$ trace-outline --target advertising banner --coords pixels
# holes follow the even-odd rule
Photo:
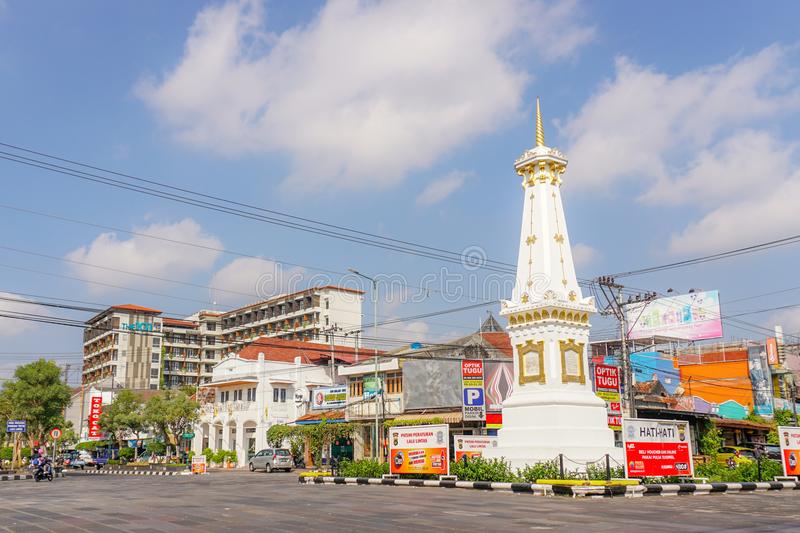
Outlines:
[[[447,475],[449,471],[449,426],[445,425],[407,426],[389,428],[389,445],[390,473],[395,474],[430,474]]]
[[[484,363],[484,386],[486,398],[486,408],[487,412],[500,412],[502,409],[502,402],[513,392],[514,374],[513,363],[501,361],[486,360]]]
[[[629,329],[628,338],[633,339],[648,338],[654,336],[662,336],[688,340],[701,340],[722,337],[722,326],[718,291],[697,292],[626,305],[626,318]]]
[[[27,433],[27,420],[6,420],[6,433]]]
[[[206,474],[207,470],[206,455],[196,455],[192,457],[191,470],[192,474]]]
[[[779,365],[779,358],[778,347],[776,338],[766,338],[766,349],[767,361],[769,365]]]
[[[771,417],[774,415],[774,410],[772,400],[773,395],[771,373],[767,364],[767,353],[765,349],[759,346],[753,346],[748,348],[748,372],[752,388],[753,400],[753,409],[756,415]]]
[[[498,436],[468,435],[453,435],[455,458],[456,461],[460,460],[465,456],[469,458],[477,457],[481,457],[484,450],[488,448],[496,448],[498,445]]]
[[[626,477],[642,477],[693,476],[693,460],[691,450],[690,429],[686,421],[635,419],[624,418],[622,422]]]
[[[88,419],[88,438],[93,439],[100,439],[103,437],[103,433],[100,427],[99,421],[102,413],[102,396],[92,396],[90,399],[90,409]]]
[[[483,360],[462,360],[461,365],[462,389],[462,399],[463,421],[484,421],[486,417],[485,408],[485,396],[484,383]]]
[[[785,476],[800,476],[800,428],[796,427],[780,426],[777,429],[780,442],[781,455],[784,473]]]
[[[346,406],[347,392],[347,386],[336,386],[338,387],[317,388],[312,391],[312,409],[317,409],[322,410],[327,409],[342,408]]]
[[[373,376],[365,376],[363,379],[363,399],[371,399],[379,393],[381,389],[381,383],[380,379]]]
[[[609,428],[617,431],[621,430],[621,417],[622,413],[621,408],[620,379],[621,374],[618,366],[607,365],[603,364],[596,364],[594,370],[594,385],[596,394],[606,402]]]

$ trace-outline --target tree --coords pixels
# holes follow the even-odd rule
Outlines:
[[[117,442],[120,449],[122,449],[125,437],[129,434],[133,434],[138,441],[141,432],[147,428],[143,411],[144,407],[140,396],[132,391],[125,389],[118,392],[111,403],[105,407],[101,415],[99,423],[102,429],[112,435]]]
[[[71,401],[71,389],[61,381],[61,370],[54,362],[40,359],[26,365],[17,366],[13,379],[5,383],[3,390],[4,402],[10,402],[11,415],[27,421],[27,436],[31,445],[36,441],[43,441],[45,434],[62,420],[64,411]],[[18,452],[15,456],[15,464],[19,461]],[[18,439],[15,443],[15,450],[19,447]]]
[[[188,426],[199,418],[199,404],[191,399],[182,391],[167,390],[163,395],[152,397],[144,407],[145,420],[164,436],[165,442],[177,444],[178,438]]]

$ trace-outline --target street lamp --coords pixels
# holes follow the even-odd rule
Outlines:
[[[353,268],[348,268],[348,271],[371,282],[372,286],[373,312],[373,334],[374,338],[373,342],[377,342],[377,280],[364,274]],[[375,392],[375,424],[374,433],[375,439],[373,447],[373,458],[381,459],[380,449],[381,445],[380,441],[378,407],[378,389]],[[377,388],[379,377],[379,368],[377,346],[375,346],[374,353],[374,361],[375,365],[374,369],[375,385]]]

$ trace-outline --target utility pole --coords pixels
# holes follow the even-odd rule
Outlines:
[[[622,292],[624,286],[616,282],[612,276],[601,276],[596,280],[607,303],[606,310],[600,312],[605,315],[612,314],[619,320],[620,328],[621,355],[625,390],[625,397],[630,417],[634,418],[638,415],[635,403],[635,392],[633,374],[633,369],[628,348],[628,333],[629,329]],[[627,303],[638,303],[650,301],[656,297],[656,293],[649,292],[642,295],[637,295],[635,300]]]
[[[378,396],[381,391],[375,390],[375,419],[374,436],[373,455],[379,462],[382,461],[381,444],[379,425],[379,405]],[[348,268],[350,272],[371,282],[372,286],[373,312],[373,334],[374,338],[373,343],[377,343],[377,282],[374,278],[367,276],[352,268]],[[377,344],[374,344],[374,372],[375,386],[379,388],[379,365]]]

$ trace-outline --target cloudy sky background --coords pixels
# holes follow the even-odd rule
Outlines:
[[[562,187],[579,277],[585,278],[680,260],[798,234],[800,61],[795,25],[800,9],[794,2],[594,3],[577,1],[415,2],[234,2],[190,3],[20,2],[0,0],[0,141],[235,200],[453,251],[479,247],[492,260],[514,262],[522,197],[512,161],[534,142],[532,115],[536,95],[542,98],[547,143],[564,151],[571,160]],[[352,266],[370,274],[403,276],[411,286],[443,277],[442,263],[215,213],[0,160],[0,290],[3,309],[85,319],[88,315],[18,303],[18,293],[84,301],[92,304],[139,303],[180,317],[202,308],[227,309],[266,295],[332,279]],[[800,312],[793,308],[765,310],[800,303],[796,273],[800,252],[791,246],[698,266],[624,279],[633,287],[650,290],[720,289],[724,315],[760,311],[724,325],[727,338],[761,338],[777,322],[789,333],[800,332]],[[0,378],[16,364],[42,352],[79,366],[80,329],[0,319]],[[381,318],[404,317],[506,296],[484,282],[485,273],[449,265],[448,275],[467,275],[456,296],[389,289],[381,294]],[[385,326],[378,336],[403,342],[438,341],[469,333],[486,314],[481,309]],[[94,223],[90,226],[14,210],[10,207]],[[601,337],[611,324],[598,319],[594,327]]]

